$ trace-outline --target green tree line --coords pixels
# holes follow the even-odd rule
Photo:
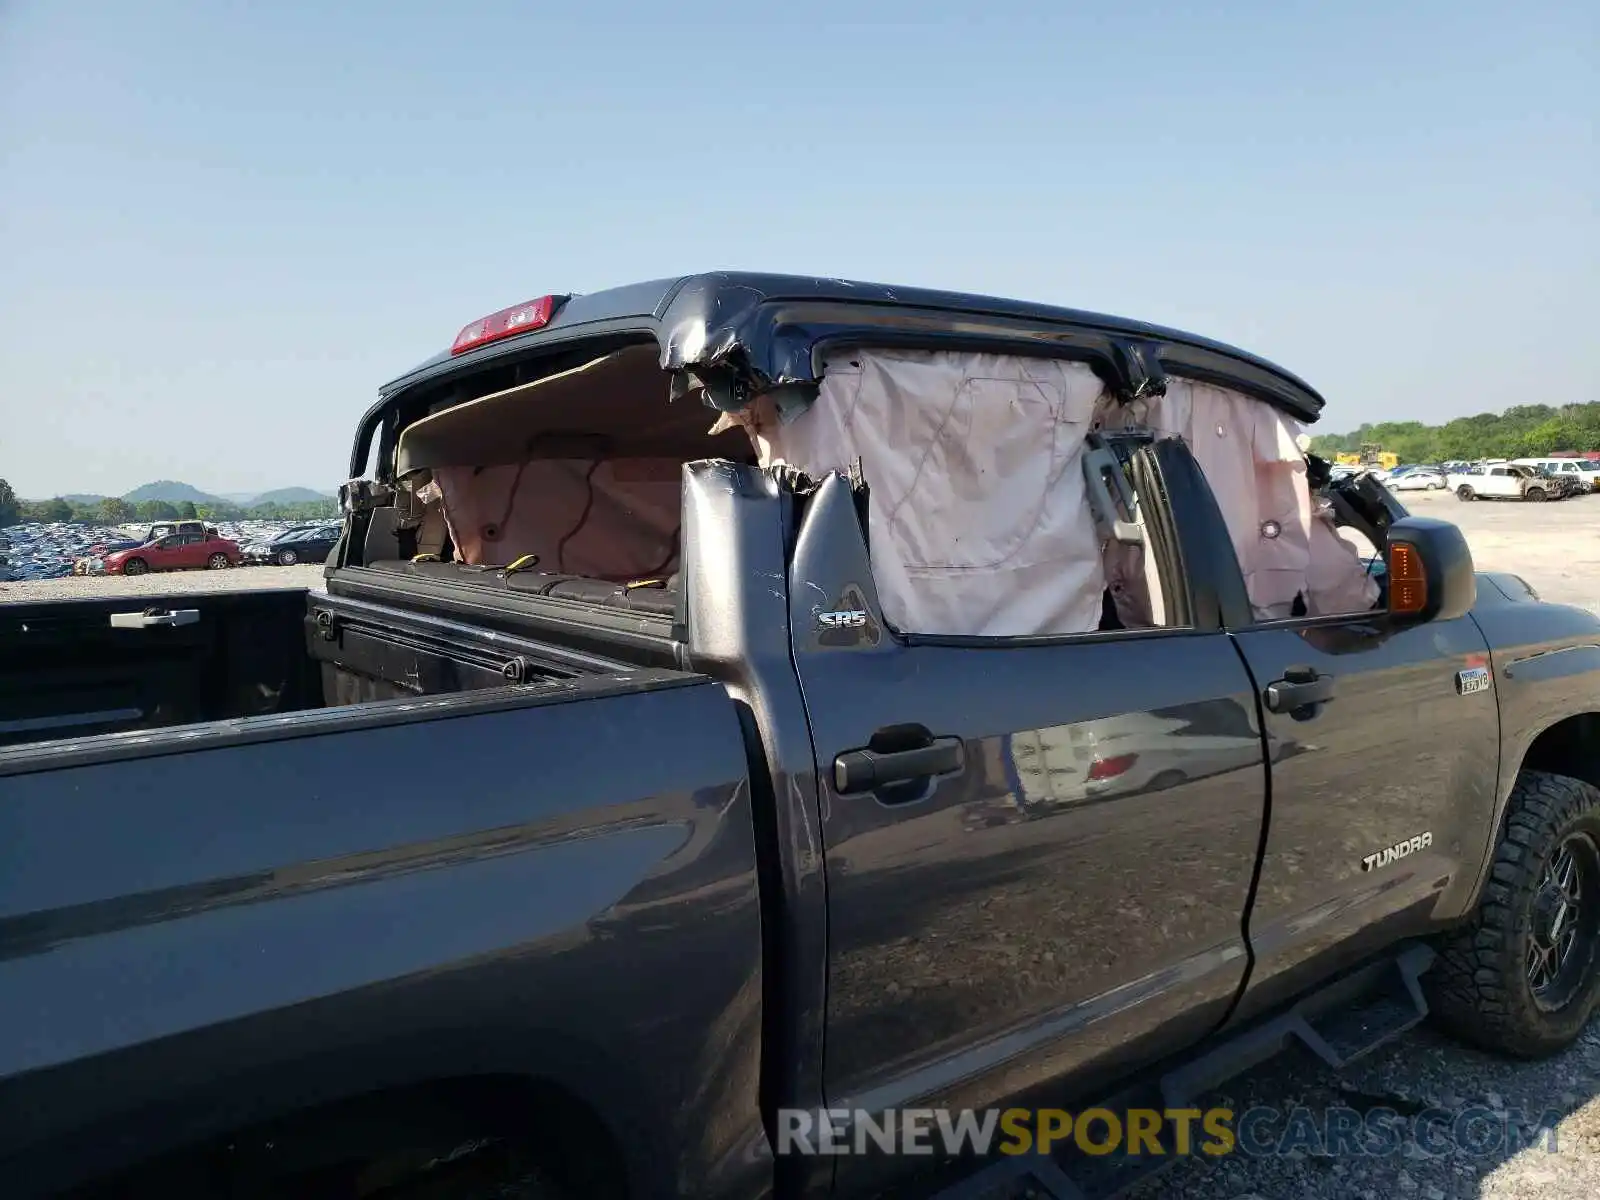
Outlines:
[[[196,505],[192,502],[175,503],[155,500],[135,504],[113,497],[86,504],[72,502],[60,497],[42,501],[19,500],[8,483],[0,478],[0,527],[28,522],[58,523],[63,522],[117,525],[133,522],[198,519],[215,522],[249,519],[278,520],[313,520],[335,517],[338,511],[337,503],[330,499],[287,505],[271,503],[249,507],[223,503]]]
[[[1330,459],[1339,452],[1358,452],[1364,443],[1375,443],[1399,456],[1402,463],[1434,463],[1446,461],[1542,456],[1554,451],[1600,451],[1600,401],[1560,406],[1519,405],[1498,413],[1486,413],[1457,419],[1435,426],[1413,421],[1366,424],[1349,433],[1314,436],[1311,447],[1316,454]]]

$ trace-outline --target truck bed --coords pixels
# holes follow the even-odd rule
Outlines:
[[[320,675],[305,649],[306,590],[298,589],[196,596],[128,597],[0,605],[0,747],[55,739],[161,728],[207,721],[294,712],[322,705]]]
[[[513,685],[562,682],[629,671],[630,665],[595,654],[356,599],[289,589],[201,596],[76,600],[0,607],[0,747],[85,738],[293,714],[402,698],[439,697]]]

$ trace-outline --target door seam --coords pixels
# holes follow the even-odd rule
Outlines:
[[[1251,921],[1261,879],[1271,826],[1273,803],[1273,774],[1266,714],[1262,699],[1262,691],[1236,635],[1231,631],[1225,631],[1250,681],[1253,705],[1257,716],[1264,783],[1264,801],[1256,855],[1240,921],[1240,930],[1245,949],[1246,959],[1245,971],[1228,1006],[1209,1033],[1216,1034],[1232,1019],[1252,981],[1257,960],[1251,936]]]

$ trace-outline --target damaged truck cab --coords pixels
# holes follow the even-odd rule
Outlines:
[[[1506,1054],[1543,1055],[1575,1038],[1600,990],[1600,619],[1539,600],[1515,577],[1475,575],[1464,539],[1359,478],[1335,482],[1297,440],[1324,402],[1305,381],[1235,348],[1143,323],[1013,301],[804,277],[712,274],[524,303],[466,326],[451,349],[384,388],[357,428],[340,536],[319,591],[0,608],[0,1170],[23,1193],[228,1195],[411,1186],[448,1196],[598,1197],[1113,1194],[1172,1156],[804,1154],[781,1135],[834,1113],[1123,1103],[1172,1110],[1291,1042],[1338,1066],[1432,1015],[1457,1035]]]

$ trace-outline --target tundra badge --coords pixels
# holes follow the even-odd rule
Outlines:
[[[1491,685],[1491,676],[1488,667],[1476,666],[1458,671],[1455,676],[1456,688],[1459,695],[1465,696],[1489,690]]]
[[[1368,871],[1387,866],[1401,859],[1430,846],[1432,842],[1431,830],[1417,835],[1364,857],[1362,861],[1362,871]]]

